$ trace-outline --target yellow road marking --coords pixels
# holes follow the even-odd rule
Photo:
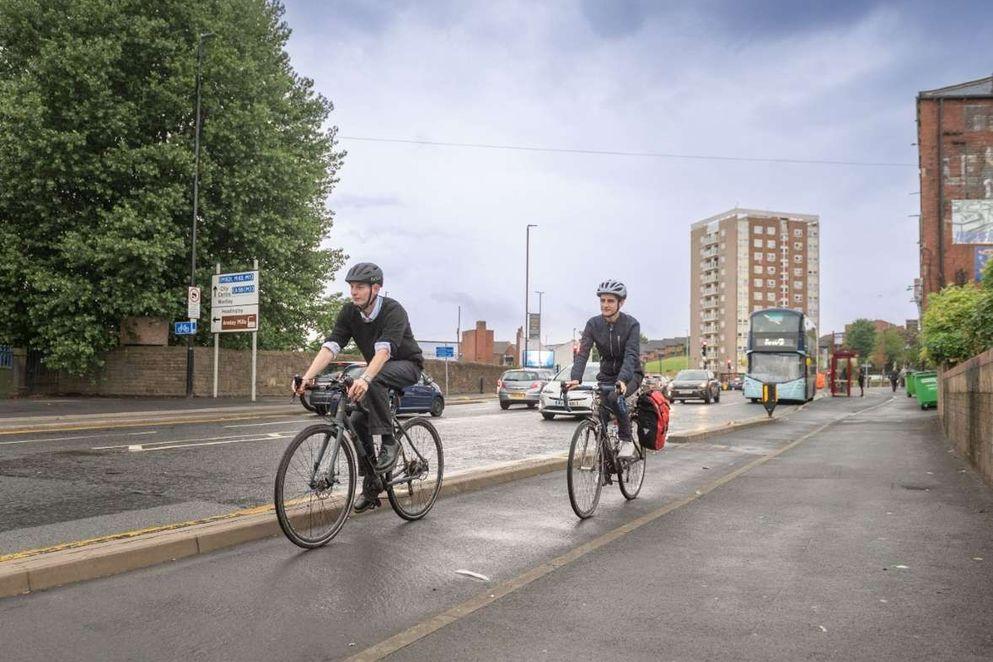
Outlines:
[[[382,659],[477,611],[596,550],[702,497],[749,471],[783,454],[842,420],[888,404],[889,400],[882,403],[841,417],[825,424],[804,435],[787,445],[767,455],[752,461],[695,491],[693,495],[679,499],[610,531],[555,558],[531,569],[443,612],[434,616],[348,658],[349,661],[362,662]]]

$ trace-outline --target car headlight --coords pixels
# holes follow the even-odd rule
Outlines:
[[[706,388],[708,386],[708,382],[701,382],[699,386],[702,388]]]

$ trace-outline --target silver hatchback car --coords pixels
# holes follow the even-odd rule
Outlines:
[[[551,371],[540,369],[525,368],[506,371],[498,381],[497,392],[501,409],[507,410],[511,404],[525,404],[529,409],[537,406],[541,390],[552,376]]]

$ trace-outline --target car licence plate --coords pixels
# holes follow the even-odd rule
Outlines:
[[[512,399],[522,399],[526,396],[525,395],[524,393],[510,393],[509,396]]]

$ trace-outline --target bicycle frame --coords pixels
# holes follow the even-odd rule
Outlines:
[[[346,429],[356,443],[352,443],[358,461],[366,461],[370,470],[376,475],[384,489],[409,481],[418,477],[405,474],[387,481],[385,477],[386,473],[381,474],[375,471],[357,432],[346,414],[355,409],[363,410],[368,416],[368,410],[360,403],[349,402],[347,392],[353,382],[350,377],[330,384],[325,389],[339,392],[339,396],[334,416],[331,421],[335,430],[334,444],[330,466],[335,467]],[[398,421],[396,414],[391,412],[391,423],[397,443],[401,444],[400,451],[403,455],[404,447],[401,438],[405,438],[407,442],[406,446],[410,448],[420,461],[426,464],[427,462]],[[313,487],[316,483],[320,466],[331,442],[330,435],[324,440],[313,467],[309,483]]]

